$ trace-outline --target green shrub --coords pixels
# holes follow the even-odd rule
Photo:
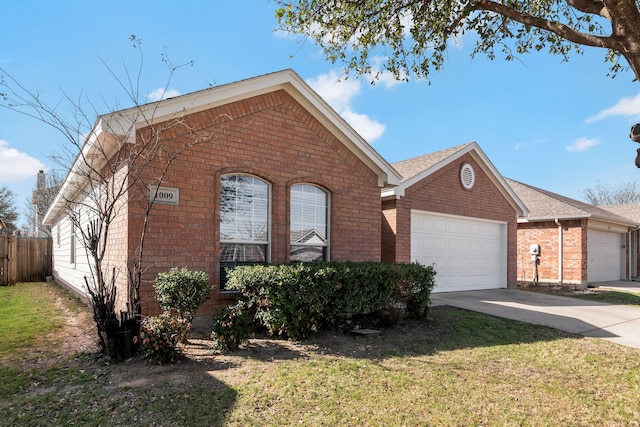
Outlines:
[[[345,262],[335,264],[337,272],[334,293],[331,304],[327,308],[327,319],[333,323],[340,323],[356,315],[364,315],[379,312],[387,303],[392,294],[397,282],[394,272],[393,264],[372,262]]]
[[[141,355],[148,360],[159,364],[170,363],[174,363],[180,360],[182,354],[178,344],[184,340],[189,329],[189,323],[184,319],[179,318],[172,315],[167,311],[158,316],[150,316],[145,318],[141,324],[141,329],[137,340],[140,345]]]
[[[309,332],[324,326],[337,326],[356,315],[379,314],[389,323],[394,323],[407,316],[425,318],[428,310],[429,296],[434,284],[434,272],[432,267],[425,267],[418,264],[398,264],[367,262],[322,262],[275,265],[258,265],[238,267],[228,272],[227,288],[241,292],[240,300],[245,308],[251,308],[253,317],[272,335],[286,336],[295,340],[304,339]]]
[[[154,288],[157,294],[157,298],[163,310],[176,312],[181,318],[186,320],[191,323],[197,309],[208,297],[212,289],[212,283],[208,281],[208,276],[205,272],[195,271],[190,271],[185,267],[180,268],[173,268],[168,272],[158,274],[155,281]]]
[[[254,308],[256,321],[267,329],[268,333],[272,335],[285,336],[296,340],[305,338],[309,331],[319,328],[325,315],[325,310],[331,299],[330,283],[324,279],[332,273],[330,268],[319,269],[319,264],[299,264],[245,266],[236,268],[230,272],[227,288],[241,291],[241,300],[245,301],[245,306]]]
[[[247,342],[251,334],[252,324],[248,311],[243,303],[240,302],[236,304],[223,309],[215,316],[213,325],[212,338],[215,342],[215,349],[223,351],[236,351],[243,343]]]
[[[397,288],[401,296],[399,300],[406,305],[406,313],[409,317],[417,319],[426,319],[428,313],[430,302],[430,295],[435,285],[435,277],[436,273],[432,266],[424,266],[418,263],[412,263],[410,264],[397,264],[397,270],[399,274]]]
[[[407,312],[410,317],[418,319],[427,319],[430,302],[430,295],[435,285],[435,277],[436,273],[433,266],[423,266],[417,263],[411,264],[406,264],[406,275],[401,279],[402,286],[406,286],[409,290],[407,304]]]

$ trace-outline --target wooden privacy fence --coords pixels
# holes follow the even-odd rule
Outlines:
[[[0,235],[0,286],[14,285],[17,282],[44,281],[47,276],[51,276],[52,272],[52,238],[33,238],[9,235]]]

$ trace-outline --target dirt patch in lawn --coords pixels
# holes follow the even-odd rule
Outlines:
[[[231,386],[241,383],[246,380],[251,372],[275,370],[281,362],[293,359],[305,359],[320,355],[339,357],[376,359],[395,354],[417,354],[421,351],[419,347],[428,339],[434,339],[446,333],[451,327],[447,322],[439,320],[438,311],[441,307],[434,307],[428,322],[414,321],[406,321],[391,328],[380,328],[381,332],[380,336],[372,338],[328,330],[323,330],[312,334],[307,340],[298,342],[274,338],[253,338],[238,351],[226,353],[217,352],[213,341],[203,334],[192,334],[182,349],[184,357],[180,364],[165,366],[151,365],[138,358],[119,364],[112,374],[111,385],[121,387],[152,386],[159,383],[168,381],[174,384],[193,380],[193,376],[205,373]]]
[[[601,293],[607,291],[595,288],[588,288],[580,289],[580,287],[575,285],[566,285],[560,286],[556,285],[542,284],[535,285],[529,284],[524,285],[519,285],[518,288],[522,290],[553,295],[565,296],[588,295]]]
[[[307,340],[299,342],[263,337],[253,338],[238,351],[223,354],[215,350],[213,341],[203,332],[191,334],[186,344],[182,346],[183,358],[179,364],[162,366],[149,364],[144,360],[137,358],[116,364],[111,364],[100,356],[97,337],[91,311],[87,307],[71,310],[66,307],[66,300],[54,289],[47,289],[61,309],[65,311],[66,322],[64,327],[40,342],[37,348],[30,349],[18,359],[14,358],[11,364],[25,370],[42,370],[61,363],[71,368],[77,368],[98,378],[103,378],[111,387],[150,387],[164,383],[180,384],[194,379],[198,375],[213,375],[219,380],[231,385],[242,382],[253,369],[268,370],[276,368],[279,362],[294,359],[309,358],[315,355],[330,355],[336,357],[363,358],[376,359],[395,354],[410,354],[420,352],[419,346],[426,340],[435,339],[450,330],[450,324],[438,314],[439,307],[432,307],[428,322],[406,321],[391,328],[380,328],[381,334],[376,338],[359,337],[352,334],[328,330],[323,330],[312,334]]]

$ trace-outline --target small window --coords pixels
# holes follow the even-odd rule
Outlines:
[[[74,220],[70,216],[69,220],[70,220],[70,261],[71,265],[76,263],[76,228]]]
[[[329,235],[328,230],[328,193],[318,186],[307,184],[300,184],[291,187],[290,216],[290,261],[305,262],[328,260]]]
[[[236,174],[238,175],[226,175],[221,178],[220,202],[220,282],[222,291],[226,282],[226,269],[241,265],[269,262],[270,226],[269,220],[270,196],[269,185],[261,179],[248,175]]]

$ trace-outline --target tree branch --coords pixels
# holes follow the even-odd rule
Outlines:
[[[597,0],[566,0],[567,4],[576,9],[584,13],[589,14],[598,15],[603,17],[611,21],[611,17],[607,8],[603,1]]]
[[[577,44],[588,46],[606,48],[610,49],[614,47],[614,41],[609,37],[604,37],[583,33],[575,30],[566,25],[520,12],[503,5],[490,0],[480,0],[476,5],[476,10],[492,11],[522,24],[531,26],[551,32],[565,39]],[[588,0],[570,0],[585,6]]]

